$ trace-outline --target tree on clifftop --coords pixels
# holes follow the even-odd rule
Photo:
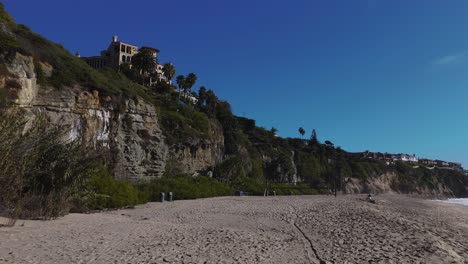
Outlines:
[[[198,103],[197,103],[199,107],[203,107],[205,105],[207,97],[207,92],[205,87],[203,86],[201,86],[198,93]]]
[[[305,128],[300,127],[299,130],[298,130],[301,135],[302,138],[306,132],[304,129]]]
[[[184,89],[186,81],[185,77],[182,75],[180,75],[176,77],[176,82],[179,88],[179,92]]]
[[[165,63],[163,66],[163,73],[166,78],[169,82],[169,84],[172,84],[172,80],[176,74],[176,70],[172,63]]]
[[[189,73],[185,78],[184,94],[188,94],[187,93],[195,84],[197,80],[197,76],[193,73]]]
[[[319,143],[317,136],[316,130],[314,129],[313,129],[309,144],[314,145],[318,145]]]
[[[206,114],[207,112],[208,116],[213,117],[215,116],[216,106],[218,102],[218,99],[214,92],[211,89],[206,92]]]
[[[270,132],[274,135],[272,136],[276,136],[276,132],[279,131],[274,127],[273,126],[270,130]]]
[[[145,85],[145,78],[150,74],[155,72],[157,64],[157,60],[155,56],[153,55],[156,50],[151,48],[146,47],[142,47],[137,54],[135,54],[132,58],[132,66],[139,71],[143,85]]]

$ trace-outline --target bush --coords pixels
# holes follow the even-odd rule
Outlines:
[[[167,193],[172,192],[175,200],[193,199],[232,195],[232,190],[224,184],[212,178],[204,176],[193,177],[189,176],[181,176],[177,177],[171,178],[164,177],[160,179],[155,179],[148,183],[140,187],[143,191],[149,197],[151,201],[159,201],[159,196],[161,192]]]
[[[162,127],[168,143],[170,144],[189,142],[193,139],[208,139],[210,135],[210,131],[212,127],[211,121],[204,113],[198,112],[186,106],[181,106],[177,109],[160,108],[159,111]]]
[[[134,205],[144,203],[148,201],[146,196],[134,185],[127,181],[113,179],[105,166],[99,165],[90,178],[89,183],[89,187],[92,192],[92,197],[86,205],[87,209],[120,208],[129,205]]]
[[[43,69],[40,63],[35,63],[35,74],[36,72],[37,83],[41,85],[45,85],[47,82],[47,78]]]
[[[5,33],[0,33],[0,51],[3,52],[12,52],[16,51],[21,48],[20,47],[19,43],[16,41],[15,37],[9,34]]]
[[[304,180],[311,182],[319,181],[322,172],[321,169],[320,162],[316,159],[314,155],[306,153],[300,152],[299,152],[297,156],[298,156],[298,175]]]
[[[79,139],[72,141],[63,141],[65,129],[57,126],[51,126],[43,118],[39,118],[32,124],[32,128],[24,134],[21,134],[26,121],[21,117],[20,113],[14,114],[1,113],[0,118],[0,185],[2,189],[0,196],[0,206],[15,212],[16,216],[26,218],[36,218],[45,219],[54,218],[68,212],[71,201],[85,186],[86,180],[96,164],[97,153],[83,145]]]
[[[9,25],[14,24],[14,21],[12,17],[5,11],[3,3],[0,2],[0,23],[3,23]]]
[[[248,177],[236,177],[231,183],[232,188],[237,191],[242,191],[248,194],[249,195],[262,195],[264,194],[265,184],[265,180],[263,179],[256,179]]]
[[[226,183],[236,187],[235,182],[238,182],[238,178],[246,178],[247,174],[246,169],[246,164],[240,155],[236,155],[225,159],[222,163],[216,166],[214,172],[214,177],[224,183]]]

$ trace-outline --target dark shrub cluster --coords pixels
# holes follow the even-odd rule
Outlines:
[[[0,205],[18,217],[47,219],[56,217],[68,212],[71,200],[82,190],[86,189],[87,178],[96,165],[97,154],[91,149],[85,147],[79,139],[73,140],[65,140],[64,129],[57,126],[49,126],[45,118],[39,116],[33,123],[31,129],[22,134],[26,122],[19,113],[10,114],[0,113],[0,184],[1,188],[0,197]]]

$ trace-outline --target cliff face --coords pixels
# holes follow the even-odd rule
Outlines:
[[[450,188],[447,184],[436,179],[431,186],[413,183],[406,185],[402,182],[400,175],[394,172],[387,172],[363,181],[356,178],[345,178],[343,192],[352,194],[369,193],[377,194],[386,193],[401,193],[420,196],[431,197],[444,197],[463,196],[464,192],[457,192],[454,188]]]
[[[0,89],[11,89],[8,84],[15,83],[16,97],[13,104],[23,109],[29,122],[26,126],[25,130],[38,115],[44,115],[54,124],[62,125],[68,131],[66,137],[71,140],[81,136],[86,141],[92,143],[103,151],[108,158],[114,176],[135,182],[148,180],[155,177],[161,177],[165,170],[166,162],[170,159],[176,160],[182,165],[186,173],[208,170],[221,161],[223,154],[223,140],[222,131],[214,131],[212,139],[201,142],[194,142],[189,146],[168,146],[165,142],[154,106],[139,99],[119,99],[100,96],[97,91],[90,91],[82,86],[66,87],[59,89],[37,84],[33,58],[16,53],[13,59],[5,65],[9,74],[0,78]],[[50,75],[54,70],[50,65],[41,63],[41,67],[46,75]]]
[[[215,165],[221,163],[223,159],[224,147],[224,139],[221,128],[217,127],[213,132],[210,140],[197,140],[188,144],[178,144],[172,145],[169,149],[169,156],[172,161],[179,166],[179,169],[184,173],[193,174],[201,171],[210,172],[213,170]]]

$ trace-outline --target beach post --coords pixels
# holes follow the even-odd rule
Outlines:
[[[165,198],[165,194],[166,193],[162,192],[160,194],[160,202],[164,202]]]
[[[171,202],[173,201],[173,194],[174,193],[170,192],[168,194],[168,201]]]

